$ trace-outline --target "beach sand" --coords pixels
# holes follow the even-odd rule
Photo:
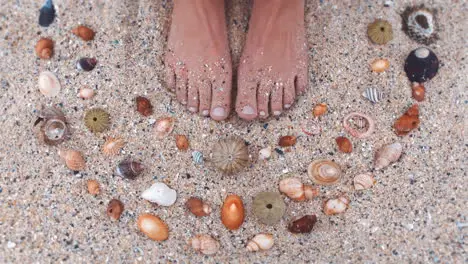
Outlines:
[[[41,28],[37,22],[41,1],[4,1],[0,17],[0,90],[0,263],[307,263],[464,263],[467,259],[467,224],[466,131],[468,5],[463,1],[427,1],[427,6],[438,10],[440,40],[430,46],[442,63],[438,75],[426,84],[426,100],[420,104],[421,126],[408,136],[398,138],[392,129],[393,123],[412,103],[410,84],[403,69],[404,61],[409,52],[420,46],[402,32],[400,14],[410,4],[421,4],[425,1],[398,1],[386,8],[381,1],[307,1],[306,22],[310,61],[310,82],[308,92],[299,98],[293,108],[277,119],[246,122],[233,115],[225,122],[217,122],[188,113],[166,90],[159,77],[164,68],[162,63],[172,3],[161,0],[120,1],[55,1],[58,17],[49,28]],[[272,227],[260,224],[251,212],[253,196],[260,191],[277,191],[279,180],[291,173],[306,183],[312,184],[306,173],[308,164],[315,159],[331,159],[341,165],[344,175],[339,185],[321,188],[321,197],[308,202],[294,202],[286,198],[287,209],[282,221]],[[72,138],[59,146],[81,150],[86,157],[87,169],[76,175],[65,166],[57,154],[58,148],[39,144],[33,126],[41,105],[56,105],[64,111],[72,129]],[[248,142],[253,165],[234,176],[225,176],[205,164],[195,165],[190,152],[197,150],[208,156],[212,145],[218,140],[235,134]],[[374,174],[377,182],[371,190],[358,192],[353,190],[352,180],[355,175],[372,170],[375,150],[396,140],[405,145],[401,160]],[[228,26],[234,65],[238,63],[247,30],[251,2],[227,1]],[[237,231],[228,231],[220,222],[220,208],[225,197],[231,193],[241,195],[246,208],[246,220]],[[368,139],[355,139],[346,133],[342,125],[343,116],[353,111],[367,113],[375,119],[377,129]],[[138,215],[145,212],[157,215],[169,225],[170,235],[166,242],[154,242],[138,231],[136,223]],[[178,200],[172,207],[158,207],[140,198],[141,192],[157,181],[162,181],[177,190]],[[111,114],[112,124],[108,131],[95,135],[88,131],[82,120],[86,110],[99,106]],[[393,25],[394,39],[385,46],[370,44],[366,34],[367,25],[376,18],[386,19]],[[203,256],[186,245],[189,239],[198,233],[208,234],[219,240],[222,249],[214,256]],[[127,156],[147,164],[147,170],[133,181],[114,176],[115,166]],[[257,161],[258,150],[267,146],[276,147],[278,138],[285,135],[298,135],[297,144],[282,155],[275,153],[269,161]],[[47,98],[38,91],[38,75],[43,70],[54,71],[63,87],[57,97]],[[323,132],[316,136],[306,136],[301,130],[302,123],[313,118],[310,110],[317,103],[327,103],[329,111],[319,120]],[[351,200],[349,209],[342,215],[326,216],[322,210],[323,199],[331,198],[345,192]],[[317,214],[318,221],[310,234],[292,235],[285,226],[292,219],[307,214]],[[267,252],[249,253],[245,248],[247,241],[259,232],[272,233],[275,240],[275,246]],[[196,218],[185,210],[184,203],[191,196],[201,197],[212,205],[213,211],[209,217]],[[176,120],[174,132],[164,140],[157,140],[152,133],[152,125],[158,118],[172,115]],[[119,156],[105,157],[100,150],[106,136],[122,136],[128,142]],[[34,45],[41,36],[50,36],[55,42],[55,54],[51,60],[39,60],[34,53]],[[148,97],[154,106],[154,115],[144,118],[135,111],[134,98],[139,95]],[[119,221],[111,221],[106,214],[107,203],[114,198],[120,199],[126,207]],[[88,25],[97,32],[96,39],[85,43],[69,32],[79,24]],[[368,87],[375,87],[384,92],[386,98],[375,106],[360,95]],[[76,71],[75,61],[86,56],[98,58],[98,66],[91,72]],[[334,138],[343,134],[351,139],[354,147],[352,154],[338,153]],[[369,63],[379,57],[389,58],[390,69],[380,74],[370,72]],[[186,134],[190,141],[190,150],[184,153],[176,149],[174,134]],[[77,93],[84,84],[94,88],[97,95],[89,101],[77,98]],[[86,192],[87,179],[97,179],[103,191],[95,197]]]

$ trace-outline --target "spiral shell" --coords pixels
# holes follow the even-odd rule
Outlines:
[[[373,173],[367,172],[369,173],[365,173],[357,175],[354,178],[354,184],[355,190],[363,190],[372,188],[372,187],[375,183],[376,182],[372,174]]]
[[[374,132],[375,128],[375,123],[373,119],[369,116],[362,113],[357,112],[353,112],[344,117],[343,122],[343,126],[346,131],[353,136],[357,138],[366,138],[370,136]]]
[[[235,137],[230,138],[218,141],[212,148],[212,153],[211,160],[214,166],[223,172],[227,174],[231,174],[235,173],[239,171],[248,165],[249,161],[249,156],[248,149],[245,143],[242,139]]]
[[[186,204],[185,204],[189,211],[198,217],[206,216],[210,214],[212,210],[210,206],[204,202],[199,198],[195,197],[191,197],[191,198],[187,200]]]
[[[246,249],[251,252],[256,251],[267,250],[273,247],[274,243],[273,235],[264,233],[260,233],[253,237],[247,244]]]
[[[309,165],[308,170],[308,175],[315,183],[323,185],[333,185],[339,182],[341,178],[342,172],[340,166],[336,163],[332,161],[328,160],[315,160]]]
[[[55,75],[55,74],[49,71],[45,71],[40,73],[39,78],[38,85],[39,83],[39,89],[42,94],[47,97],[54,97],[58,95],[61,89],[61,86],[59,81]]]
[[[279,182],[279,190],[290,198],[297,201],[302,201],[312,199],[315,197],[317,197],[319,193],[319,189],[308,185],[304,185],[300,180],[300,179],[294,177],[290,177],[284,179]]]
[[[37,43],[35,47],[35,50],[38,57],[42,59],[49,59],[52,57],[53,53],[54,44],[52,40],[49,38],[41,38]]]
[[[85,161],[83,156],[81,152],[79,151],[74,150],[70,150],[61,149],[58,153],[61,158],[65,161],[66,166],[70,169],[74,171],[80,171],[85,169]]]
[[[142,193],[141,197],[144,199],[157,204],[161,206],[170,206],[174,204],[177,198],[177,194],[175,190],[168,187],[165,183],[160,182],[156,182],[158,183],[155,183],[149,188]]]
[[[94,39],[95,33],[93,30],[88,27],[84,26],[78,26],[72,30],[72,33],[79,37],[83,40],[85,41],[89,41]]]
[[[403,148],[401,144],[397,142],[384,146],[376,152],[375,156],[374,167],[377,170],[379,170],[386,167],[391,163],[397,161],[400,157],[402,153]]]
[[[325,202],[323,208],[325,214],[327,215],[331,215],[340,214],[346,211],[348,207],[350,202],[349,198],[348,198],[344,196],[340,196],[340,197],[334,199],[330,199],[326,201]]]
[[[125,144],[124,140],[122,138],[118,137],[108,137],[102,148],[103,153],[108,156],[112,156],[118,154]]]
[[[193,151],[192,154],[192,158],[195,164],[202,164],[204,160],[203,158],[203,154],[201,152],[197,151]]]
[[[377,88],[371,87],[369,88],[367,88],[362,94],[363,98],[364,97],[374,104],[379,102],[382,101],[383,97],[384,97],[383,92],[379,91]]]
[[[162,139],[164,138],[171,133],[174,127],[174,119],[171,117],[165,117],[156,121],[154,128],[154,130],[153,128],[155,134],[158,139]]]
[[[41,128],[38,136],[40,141],[41,141],[48,145],[56,145],[68,139],[70,135],[70,131],[66,122],[66,119],[63,112],[57,108],[46,108],[44,107],[40,110],[38,115],[39,117],[38,121],[42,122]]]
[[[116,174],[124,178],[133,179],[139,175],[140,174],[141,174],[144,169],[144,166],[140,163],[127,159],[119,163],[119,164],[116,169]]]
[[[220,246],[219,242],[210,236],[208,235],[202,234],[198,234],[200,235],[197,235],[191,239],[190,239],[189,243],[194,250],[206,255],[212,255],[216,253],[219,250]]]

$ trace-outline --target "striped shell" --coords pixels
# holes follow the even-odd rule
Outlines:
[[[383,92],[379,91],[377,88],[369,87],[371,88],[367,88],[363,93],[362,96],[366,98],[371,102],[373,103],[377,103],[381,101],[383,98]]]
[[[357,175],[354,178],[354,184],[355,190],[362,190],[369,189],[375,184],[375,180],[373,177],[372,173],[368,172],[369,173],[365,173]]]
[[[118,137],[108,137],[102,148],[103,153],[108,156],[112,156],[118,154],[125,144],[124,140],[122,138]]]
[[[203,154],[201,152],[197,151],[193,151],[192,154],[192,158],[195,164],[202,164],[204,159],[203,158]]]
[[[224,173],[231,174],[239,171],[243,168],[247,166],[249,162],[249,156],[248,149],[243,139],[237,138],[229,138],[227,139],[221,140],[214,145],[213,147],[211,160],[214,166]]]
[[[326,185],[333,185],[339,182],[342,176],[342,172],[340,166],[336,163],[332,161],[328,160],[315,160],[309,165],[308,170],[308,174],[311,179],[317,184]]]
[[[81,152],[80,151],[72,150],[65,150],[61,149],[58,153],[61,158],[65,161],[66,166],[70,169],[74,171],[79,171],[84,170],[85,166],[85,161],[83,156]]]

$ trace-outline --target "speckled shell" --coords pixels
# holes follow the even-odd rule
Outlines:
[[[407,7],[401,16],[403,20],[403,30],[409,37],[417,42],[422,44],[429,45],[435,42],[438,38],[437,32],[438,28],[435,10],[427,9],[422,5],[420,6]]]
[[[125,160],[120,163],[119,164],[116,169],[116,174],[124,178],[133,179],[139,175],[144,170],[144,166],[141,163],[130,160]]]
[[[249,156],[248,149],[245,143],[242,139],[235,137],[230,138],[218,141],[212,148],[212,153],[211,160],[214,166],[221,171],[227,174],[232,174],[238,172],[249,164]]]
[[[83,156],[81,152],[80,151],[72,150],[61,149],[58,153],[60,157],[64,160],[66,165],[70,170],[77,171],[81,171],[85,169],[85,161]]]
[[[397,161],[400,157],[402,153],[403,149],[402,145],[398,142],[383,146],[382,148],[377,151],[375,155],[374,167],[377,171],[386,167],[391,163]]]
[[[324,202],[323,210],[326,215],[332,215],[344,213],[347,209],[350,202],[349,198],[348,198],[344,196],[341,196],[335,199],[330,199]]]
[[[382,101],[382,100],[384,96],[383,92],[374,87],[368,87],[362,94],[363,98],[364,97],[374,104],[379,102]]]
[[[247,251],[253,252],[254,251],[260,251],[267,250],[273,247],[274,243],[273,235],[264,233],[260,233],[255,236],[248,242],[246,247]]]
[[[85,41],[89,41],[94,39],[95,33],[93,30],[88,27],[84,26],[78,26],[72,30],[72,33],[79,37],[83,40]]]
[[[41,93],[47,97],[54,97],[58,95],[61,89],[61,86],[59,81],[55,75],[55,74],[49,71],[45,71],[40,73],[39,78],[38,85],[39,83],[39,89]]]
[[[414,50],[410,53],[406,59],[404,69],[407,76],[410,81],[413,82],[423,83],[435,77],[438,71],[439,67],[439,61],[437,57],[434,52],[429,49],[425,47],[421,47]]]
[[[199,234],[192,238],[189,242],[189,243],[194,250],[206,255],[212,255],[216,253],[219,250],[220,246],[219,242],[210,236],[208,235],[203,234]]]
[[[39,119],[37,120],[42,122],[42,123],[38,137],[40,141],[48,145],[57,145],[68,139],[70,135],[70,131],[68,127],[66,119],[63,113],[60,109],[52,107],[53,108],[47,108],[43,107],[38,113]]]
[[[328,160],[315,160],[309,165],[308,170],[308,174],[311,179],[317,184],[324,185],[333,185],[339,182],[341,178],[342,174],[341,168],[338,164],[332,161]]]
[[[169,229],[166,223],[158,217],[150,214],[144,213],[139,216],[137,222],[138,227],[140,230],[142,232],[151,239],[157,241],[163,241],[167,239],[169,235]]]
[[[118,137],[108,137],[102,148],[102,152],[106,155],[109,156],[113,156],[118,154],[125,144],[125,142],[122,138]]]
[[[36,44],[35,49],[37,56],[42,59],[49,59],[52,57],[53,53],[53,49],[54,45],[53,41],[49,38],[41,38]]]
[[[175,120],[171,117],[166,117],[158,119],[155,124],[153,129],[155,136],[156,134],[157,139],[162,139],[169,135],[172,131],[174,127],[174,122]]]
[[[319,192],[319,189],[308,185],[304,185],[301,181],[300,179],[294,177],[290,177],[284,179],[279,182],[279,190],[290,198],[297,201],[302,201],[312,199],[317,196],[318,196]]]
[[[373,173],[368,172],[367,173],[359,174],[355,176],[353,181],[355,190],[363,190],[373,188],[371,187],[375,184],[375,180],[372,174]]]

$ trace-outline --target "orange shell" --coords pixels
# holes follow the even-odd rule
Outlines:
[[[108,216],[114,220],[118,220],[120,217],[124,209],[124,205],[123,204],[120,200],[114,199],[112,199],[108,204],[107,210],[106,212]]]
[[[96,195],[100,193],[100,189],[99,182],[96,180],[88,180],[87,183],[88,192],[93,195]]]
[[[50,59],[53,54],[53,50],[54,44],[52,40],[48,38],[41,38],[37,43],[35,47],[35,51],[38,57],[42,59]]]
[[[86,41],[89,41],[94,39],[95,33],[93,30],[85,26],[78,26],[72,30],[72,33],[76,35],[82,39]]]
[[[157,241],[163,241],[167,239],[169,235],[169,230],[167,224],[158,217],[150,214],[144,213],[139,216],[137,222],[138,227],[142,233],[143,232],[146,235],[151,239]]]
[[[419,117],[419,105],[415,104],[409,108],[405,113],[405,114],[395,121],[394,125],[395,133],[399,136],[403,136],[408,134],[414,129],[418,127],[420,122]]]
[[[390,63],[389,60],[385,59],[376,59],[371,63],[371,67],[372,71],[379,73],[381,73],[388,69],[390,67]]]
[[[75,171],[79,171],[84,170],[85,166],[85,161],[83,156],[81,152],[74,150],[59,150],[59,155],[65,162],[67,167],[72,170]]]
[[[279,139],[278,145],[282,147],[288,147],[292,146],[296,144],[296,137],[294,136],[284,136]]]
[[[244,220],[244,207],[242,201],[240,197],[236,195],[228,195],[225,200],[221,210],[221,218],[222,222],[227,228],[231,230],[235,230],[239,228],[242,224]]]
[[[135,98],[136,103],[136,107],[138,112],[144,116],[148,116],[152,114],[153,112],[153,107],[149,99],[145,97],[139,96]]]
[[[192,197],[186,201],[186,206],[189,210],[192,213],[196,216],[200,217],[209,215],[211,211],[210,207],[206,204],[200,199],[196,197]]]
[[[419,102],[424,101],[425,97],[425,88],[423,84],[419,84],[419,83],[412,87],[412,95],[415,100]]]
[[[103,153],[108,156],[112,156],[118,154],[125,144],[124,140],[122,138],[118,137],[108,137],[102,148]]]
[[[352,151],[352,144],[350,140],[346,137],[337,137],[335,140],[338,146],[338,149],[342,152],[347,153],[351,153]]]
[[[176,135],[175,138],[177,148],[182,151],[186,151],[188,149],[189,145],[189,143],[187,137],[184,135]]]
[[[326,113],[326,112],[328,108],[326,104],[322,103],[320,103],[315,106],[313,110],[313,114],[315,117],[319,117]]]

